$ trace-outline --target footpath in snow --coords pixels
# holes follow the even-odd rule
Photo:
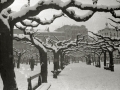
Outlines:
[[[48,90],[120,90],[120,65],[115,65],[115,70],[116,71],[112,72],[108,70],[104,70],[103,67],[99,68],[96,67],[92,65],[86,65],[85,63],[79,62],[81,63],[74,63],[67,66],[61,73],[58,77],[58,79],[54,80],[49,80],[49,83],[50,81],[52,85],[50,89]]]
[[[120,65],[115,65],[115,70],[116,71],[112,72],[108,70],[104,70],[103,67],[99,68],[96,67],[92,65],[87,65],[83,62],[79,62],[81,63],[72,63],[65,67],[65,68],[59,75],[57,79],[54,79],[53,77],[53,73],[52,75],[51,70],[53,70],[53,64],[48,64],[48,83],[51,83],[51,86],[49,90],[120,90]],[[35,66],[35,70],[33,71],[32,72],[29,68],[29,65],[25,65],[23,64],[20,69],[16,69],[15,67],[16,77],[17,83],[19,90],[27,90],[27,84],[28,86],[27,79],[28,77],[38,73],[40,71],[40,67],[39,65]],[[1,77],[0,79],[0,90],[2,90],[3,86],[2,84]],[[31,82],[34,83],[38,80],[36,79],[36,81]]]

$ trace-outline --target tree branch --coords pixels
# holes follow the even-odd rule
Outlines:
[[[4,9],[10,6],[15,0],[0,0],[0,12]]]
[[[21,40],[24,41],[30,41],[30,36],[29,35],[19,34],[20,35],[14,34],[13,37],[14,40],[21,41]]]
[[[63,16],[64,15],[61,11],[61,13],[53,15],[53,17],[49,20],[43,20],[45,21],[42,20],[38,17],[30,17],[27,19],[34,21],[35,21],[40,24],[43,25],[51,24],[55,19]]]
[[[114,22],[115,23],[116,23],[120,24],[120,21],[116,21],[110,18],[107,18],[110,20]]]
[[[34,24],[31,22],[25,21],[21,21],[21,23],[23,26],[30,27],[36,27],[40,24],[38,23]]]
[[[15,23],[15,27],[21,30],[21,32],[22,30],[25,35],[26,35],[26,31],[24,30],[28,27],[24,27],[20,25],[16,24]]]
[[[71,18],[78,21],[85,21],[89,19],[96,11],[97,8],[98,10],[102,8],[100,8],[95,5],[88,5],[88,4],[86,5],[82,4],[79,2],[72,0],[71,0],[67,2],[63,2],[59,0],[59,1],[54,0],[44,1],[42,0],[40,1],[35,5],[30,7],[27,6],[23,8],[18,12],[13,13],[9,15],[9,17],[11,20],[12,21],[15,23],[21,21],[19,20],[23,20],[31,16],[34,16],[38,14],[42,11],[46,9],[50,9],[51,7],[51,9],[62,10],[62,12],[69,16]],[[92,10],[90,11],[85,15],[81,17],[76,15],[77,14],[73,13],[73,11],[66,9],[68,8],[71,7],[76,7],[83,10]],[[106,9],[103,9],[103,11],[105,10],[106,12]]]

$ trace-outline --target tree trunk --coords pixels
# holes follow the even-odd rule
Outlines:
[[[104,66],[106,66],[106,51],[104,51]]]
[[[17,68],[20,68],[20,66],[21,54],[18,56]]]
[[[61,59],[60,57],[61,61],[60,59],[61,64],[60,62],[61,65],[60,66],[61,69],[65,68],[63,66],[64,57],[62,53],[60,55]]]
[[[100,59],[100,55],[98,55],[98,66],[101,67]]]
[[[40,49],[39,53],[40,51],[40,64],[42,64],[41,67],[41,73],[42,79],[42,83],[47,83],[47,73],[48,75],[47,66],[47,52],[41,51]]]
[[[53,61],[54,65],[54,72],[55,70],[58,71],[59,67],[59,53],[56,53],[55,51],[54,56],[54,63]]]
[[[93,67],[95,63],[95,53],[93,53]]]
[[[1,61],[0,66],[0,71],[1,77],[3,81],[3,86],[4,84],[3,90],[17,90],[17,87],[15,77],[14,67],[13,58],[13,39],[12,41],[13,37],[13,32],[9,33],[9,32],[0,32],[0,63]],[[5,28],[1,28],[1,31],[3,30],[4,31],[6,30],[7,31],[9,30]]]
[[[110,61],[109,68],[112,70],[110,71],[114,71],[114,67],[113,58],[113,52],[110,52],[109,50]]]

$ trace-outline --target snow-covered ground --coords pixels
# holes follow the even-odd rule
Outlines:
[[[51,71],[53,68],[53,64],[51,63],[48,67],[48,83],[51,83],[51,86],[49,90],[120,90],[120,65],[115,65],[115,70],[116,71],[112,72],[108,70],[104,70],[103,67],[103,62],[101,68],[98,68],[92,65],[87,65],[83,62],[79,62],[81,63],[76,63],[70,64],[67,66],[65,68],[59,75],[57,79],[53,79],[53,77]],[[31,72],[28,65],[21,65],[21,67],[22,68],[18,69],[15,68],[17,84],[18,84],[19,90],[27,90],[27,77],[31,76],[29,75],[34,75],[34,74],[39,72],[39,65],[37,66],[35,66],[35,70]],[[0,90],[2,90],[2,82],[0,78]]]
[[[54,82],[49,90],[57,90],[55,89],[60,90],[120,90],[120,65],[115,65],[115,70],[116,71],[112,72],[108,70],[104,70],[103,68],[103,64],[102,62],[102,67],[100,68],[96,68],[95,66],[91,65],[86,65],[85,63],[79,62],[81,63],[76,63],[68,65],[62,72],[58,77],[58,78],[55,83],[55,80]]]

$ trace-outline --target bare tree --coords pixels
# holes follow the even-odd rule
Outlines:
[[[21,51],[15,48],[13,49],[14,51],[14,53],[15,51],[18,58],[17,63],[17,68],[20,68],[21,58],[26,52],[27,51],[29,50],[25,50]]]

